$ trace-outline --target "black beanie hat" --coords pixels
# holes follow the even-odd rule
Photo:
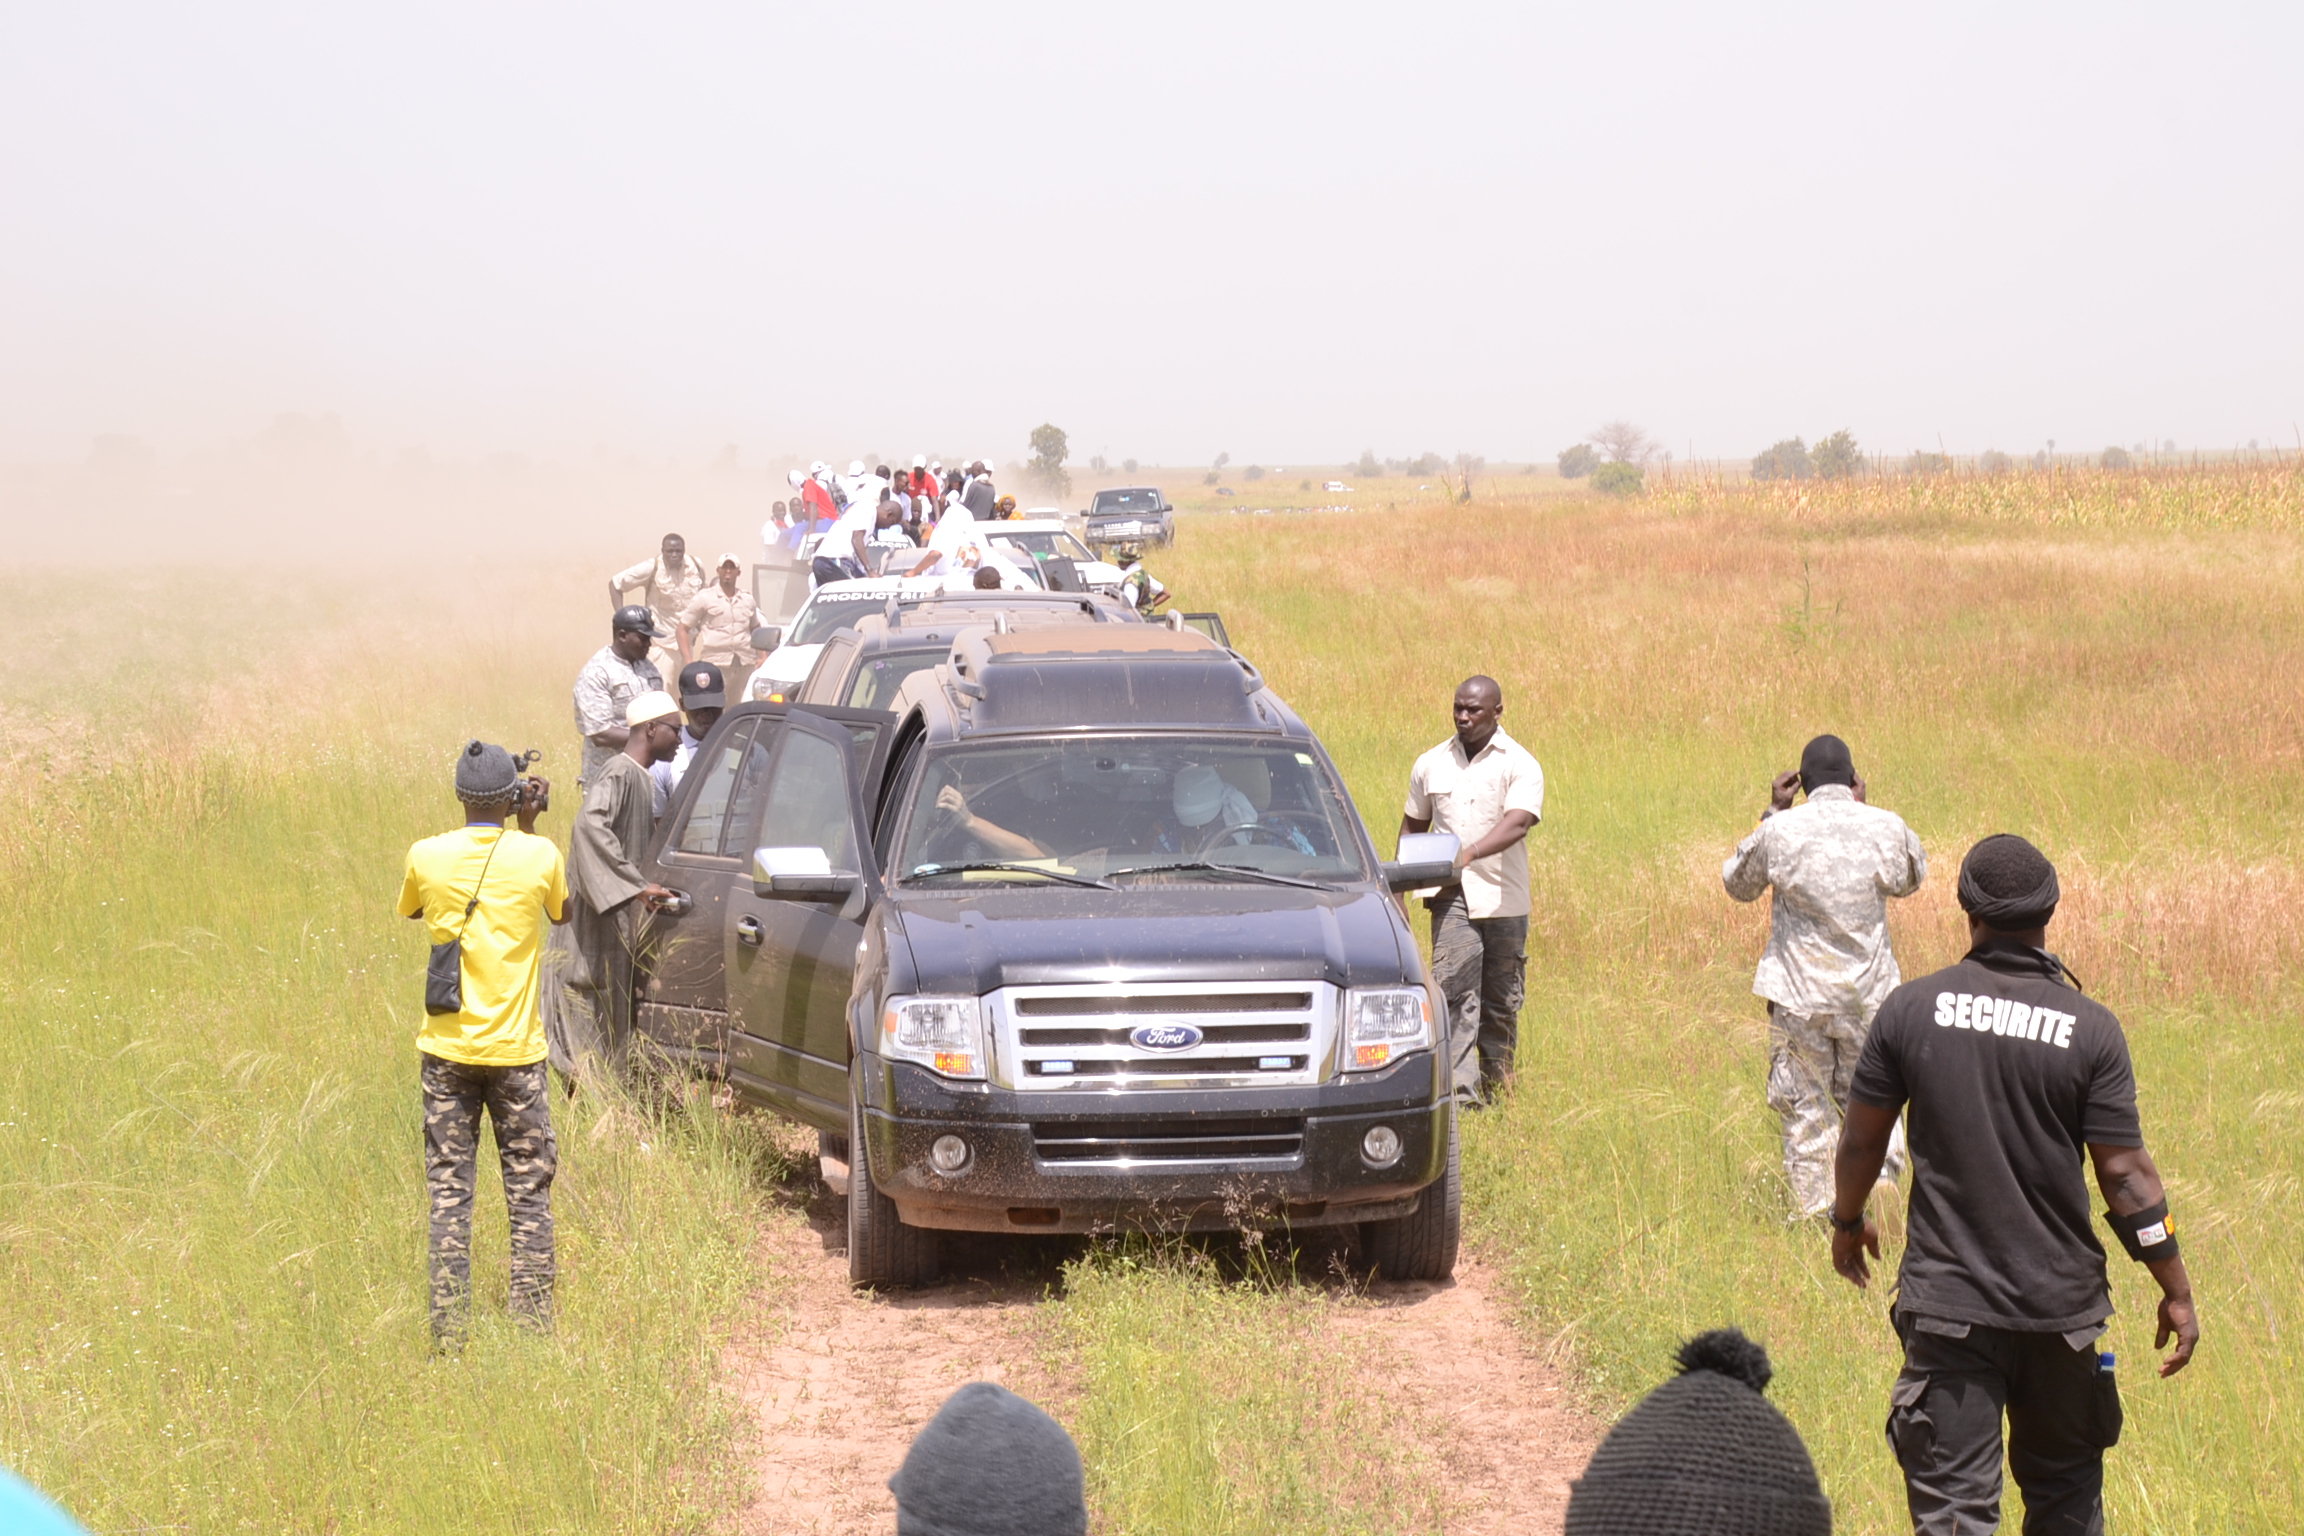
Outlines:
[[[951,1396],[918,1435],[889,1485],[898,1502],[897,1536],[1085,1536],[1087,1523],[1082,1462],[1070,1437],[1054,1419],[1033,1404],[995,1384],[981,1381],[966,1384]]]
[[[1733,1328],[1703,1334],[1683,1345],[1677,1356],[1682,1374],[1653,1391],[1610,1431],[1572,1487],[1565,1536],[1830,1536],[1832,1514],[1805,1446],[1789,1422],[1761,1396],[1772,1372],[1764,1349]]]
[[[475,740],[469,742],[459,755],[455,772],[456,794],[466,804],[486,804],[512,797],[517,787],[517,772],[509,752],[500,746]]]
[[[1963,910],[1994,929],[2021,930],[2044,926],[2053,916],[2060,901],[2060,887],[2054,866],[2032,843],[2017,834],[1996,833],[1974,844],[1962,862],[1957,883],[1958,901]]]
[[[1842,739],[1833,734],[1824,734],[1812,739],[1803,750],[1800,767],[1802,788],[1811,795],[1819,788],[1831,785],[1853,788],[1857,778],[1849,749]]]

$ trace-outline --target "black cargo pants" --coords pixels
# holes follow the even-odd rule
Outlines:
[[[2002,1488],[2002,1414],[2007,1418],[2007,1460],[2024,1500],[2023,1536],[2101,1536],[2103,1452],[2118,1440],[2123,1414],[2113,1378],[2099,1374],[2095,1344],[2074,1348],[2063,1335],[1940,1323],[1900,1313],[1894,1321],[1905,1348],[1905,1366],[1893,1388],[1886,1434],[1904,1472],[1915,1536],[1973,1536],[1998,1529]],[[1967,1327],[1965,1338],[1930,1330]]]

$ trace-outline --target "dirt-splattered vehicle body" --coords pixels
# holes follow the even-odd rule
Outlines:
[[[1433,880],[1432,866],[1383,866],[1319,742],[1238,655],[1186,630],[1101,624],[1021,633],[963,632],[946,665],[908,680],[890,713],[753,705],[731,712],[702,748],[664,829],[653,876],[687,893],[693,957],[719,953],[718,997],[667,998],[660,976],[702,975],[661,942],[643,994],[642,1025],[658,1043],[724,1075],[742,1097],[819,1127],[829,1176],[848,1185],[851,1274],[861,1283],[917,1283],[936,1271],[936,1230],[1044,1232],[1362,1223],[1366,1252],[1389,1274],[1439,1277],[1454,1265],[1459,1195],[1441,1005],[1391,891]],[[711,839],[691,833],[697,807],[717,807]],[[713,896],[690,854],[711,841]]]

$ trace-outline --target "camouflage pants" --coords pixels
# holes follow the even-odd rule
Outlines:
[[[1518,1020],[1523,1002],[1528,916],[1471,919],[1460,892],[1452,891],[1428,903],[1432,921],[1432,972],[1448,1007],[1454,1091],[1460,1099],[1478,1103],[1511,1076],[1516,1054]]]
[[[470,1243],[480,1122],[484,1111],[493,1124],[510,1224],[510,1310],[538,1324],[549,1324],[554,1273],[553,1228],[549,1199],[557,1162],[556,1142],[549,1118],[548,1074],[545,1063],[514,1067],[481,1067],[452,1062],[426,1054],[422,1058],[427,1183],[430,1191],[430,1279],[434,1339],[452,1343],[464,1333],[470,1305]]]
[[[1797,1015],[1770,1003],[1770,1063],[1766,1102],[1783,1118],[1785,1173],[1798,1214],[1806,1218],[1828,1213],[1835,1195],[1834,1162],[1854,1069],[1869,1031],[1871,1015]],[[1895,1179],[1907,1160],[1901,1120],[1892,1131],[1882,1177]]]

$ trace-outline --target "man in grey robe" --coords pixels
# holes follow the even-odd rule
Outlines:
[[[646,879],[639,867],[653,828],[655,788],[649,766],[671,759],[679,747],[681,715],[678,703],[661,690],[633,697],[626,709],[627,740],[591,775],[572,831],[568,873],[570,922],[555,932],[559,985],[548,988],[548,1046],[553,1066],[570,1084],[601,1068],[620,1073],[626,1063],[632,1034],[635,959],[644,913],[672,895],[668,889]]]

